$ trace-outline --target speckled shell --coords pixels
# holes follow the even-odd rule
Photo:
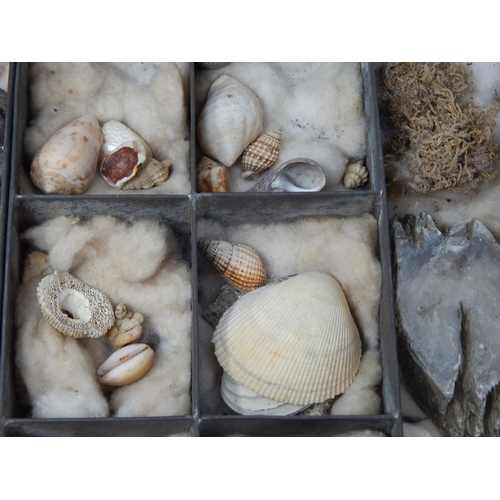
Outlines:
[[[272,166],[278,158],[281,145],[282,131],[282,126],[273,131],[263,135],[247,147],[243,154],[242,161],[242,178],[249,180],[253,179]]]
[[[199,246],[218,272],[230,283],[239,290],[244,291],[249,291],[265,285],[266,275],[263,263],[258,254],[248,246],[240,244],[234,244],[226,241],[205,239],[199,239]]]
[[[198,62],[197,64],[206,69],[219,69],[224,67],[231,63],[228,62]]]
[[[63,334],[76,338],[82,338],[86,337],[97,338],[104,336],[114,323],[114,312],[108,297],[98,290],[89,286],[70,274],[65,272],[56,271],[41,280],[37,288],[36,294],[43,314],[51,326]],[[73,317],[71,317],[63,311],[71,312]]]
[[[365,184],[368,178],[368,171],[361,161],[349,164],[346,168],[343,179],[344,186],[350,189],[354,189]]]
[[[168,180],[170,172],[170,168],[173,164],[172,160],[167,159],[161,162],[153,158],[151,158],[144,163],[133,178],[121,186],[121,189],[125,190],[142,189],[148,189],[161,184]]]
[[[50,194],[80,194],[86,191],[92,180],[97,169],[99,150],[103,141],[103,135],[97,119],[90,114],[76,119],[56,132],[35,155],[30,168],[30,175],[33,182],[42,192]]]
[[[198,192],[230,192],[230,184],[228,171],[226,166],[205,156],[204,155],[197,166],[196,175],[196,184]]]
[[[244,295],[227,310],[220,320],[214,332],[215,355],[223,369],[239,383],[261,395],[281,402],[299,405],[320,403],[345,391],[354,378],[360,365],[361,351],[361,341],[341,286],[331,275],[319,272],[304,272],[274,285],[267,285]]]
[[[232,166],[251,142],[252,142],[262,133],[264,114],[262,106],[258,98],[250,89],[237,79],[226,74],[222,74],[214,81],[209,90],[207,100],[200,114],[197,125],[198,141],[205,155],[218,161],[228,167]]]

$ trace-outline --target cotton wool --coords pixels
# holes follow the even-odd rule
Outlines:
[[[171,230],[155,221],[141,219],[128,224],[111,216],[97,216],[86,223],[72,217],[57,217],[27,231],[24,236],[31,244],[47,254],[49,267],[19,287],[16,308],[17,345],[16,362],[32,403],[32,416],[36,418],[81,418],[115,416],[119,417],[176,416],[189,414],[191,373],[191,291],[189,266],[179,257],[176,239]],[[114,307],[119,303],[125,303],[130,311],[144,314],[142,342],[149,344],[155,351],[153,366],[145,376],[133,384],[113,389],[110,394],[98,385],[95,369],[114,351],[106,337],[79,340],[64,336],[52,328],[42,315],[35,293],[39,280],[54,269],[68,272],[84,282],[106,294]]]

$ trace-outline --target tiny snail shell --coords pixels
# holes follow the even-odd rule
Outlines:
[[[350,163],[346,168],[343,179],[344,186],[349,189],[354,189],[365,184],[368,178],[368,172],[367,168],[363,165],[362,160],[354,163]]]
[[[204,155],[197,166],[196,175],[196,186],[198,192],[230,192],[230,183],[228,170],[226,166],[205,156]]]
[[[170,172],[170,168],[174,162],[169,159],[164,160],[161,162],[152,157],[144,163],[133,178],[124,184],[121,189],[126,190],[131,190],[148,189],[164,183],[169,178]]]
[[[114,386],[122,386],[136,381],[145,375],[153,364],[154,352],[147,344],[132,344],[121,348],[111,355],[97,370],[97,375],[99,380],[103,385]]]
[[[250,180],[255,178],[267,169],[274,165],[278,158],[281,145],[282,129],[284,128],[280,127],[270,132],[261,136],[247,147],[242,156],[242,178]]]

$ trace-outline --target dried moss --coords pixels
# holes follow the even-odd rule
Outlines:
[[[494,178],[497,145],[491,141],[492,129],[495,125],[494,115],[500,108],[500,103],[496,102],[486,110],[476,107],[469,96],[473,90],[470,75],[465,67],[458,63],[385,63],[381,65],[382,97],[386,104],[395,133],[386,146],[386,154],[394,157],[406,164],[411,172],[406,181],[411,188],[418,192],[436,191],[445,188],[458,188],[473,187],[481,180],[488,181]]]

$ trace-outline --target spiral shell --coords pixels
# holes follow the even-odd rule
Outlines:
[[[56,271],[41,280],[37,288],[36,294],[43,314],[52,327],[64,334],[76,338],[82,338],[86,337],[97,338],[104,336],[114,323],[114,312],[108,297],[98,290],[87,285],[67,272]]]
[[[266,275],[263,263],[258,254],[248,246],[240,244],[234,244],[226,241],[205,239],[199,239],[199,246],[218,272],[230,283],[239,290],[244,291],[249,291],[265,285]]]
[[[203,156],[197,167],[196,174],[196,184],[198,192],[230,192],[230,184],[228,171],[226,166],[207,157]]]
[[[209,90],[207,100],[198,119],[197,135],[200,146],[205,155],[218,161],[228,167],[232,166],[251,142],[255,140],[262,131],[263,127],[264,114],[262,106],[258,98],[250,89],[237,79],[226,74],[222,74],[214,81]]]
[[[121,190],[129,190],[148,189],[161,184],[168,180],[170,173],[170,168],[173,164],[172,160],[168,159],[161,162],[153,158],[151,158],[144,163],[133,178],[122,185]]]
[[[331,275],[319,272],[304,272],[276,284],[263,286],[244,295],[227,310],[220,320],[214,332],[215,354],[224,371],[241,384],[258,394],[274,400],[297,405],[305,405],[322,402],[344,392],[354,379],[360,364],[361,352],[361,340],[341,286]]]
[[[350,189],[354,189],[365,184],[368,178],[368,171],[361,161],[349,164],[346,168],[343,179],[344,186]]]
[[[231,63],[228,62],[198,62],[197,64],[206,69],[219,69],[224,67]]]
[[[247,147],[243,154],[242,161],[242,178],[249,180],[253,179],[272,166],[278,158],[281,145],[282,126],[273,131],[263,135]]]
[[[103,135],[97,119],[90,114],[76,119],[56,132],[35,155],[30,167],[30,175],[35,186],[45,193],[52,194],[80,194],[86,191],[90,184],[97,169],[99,150],[103,141]]]

